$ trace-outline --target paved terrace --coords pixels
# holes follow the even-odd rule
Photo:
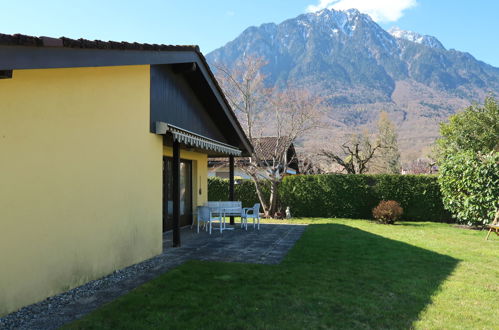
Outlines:
[[[189,260],[197,260],[231,262],[274,264],[280,263],[290,249],[301,236],[307,226],[299,225],[284,225],[262,224],[259,231],[253,230],[252,224],[248,224],[248,231],[243,230],[238,227],[231,231],[224,231],[223,236],[215,229],[211,236],[204,231],[197,235],[195,228],[184,228],[181,232],[182,248],[171,248],[172,242],[171,232],[165,233],[163,238],[164,252],[160,255],[140,263],[115,272],[105,277],[45,300],[39,303],[25,307],[0,319],[0,329],[54,329],[74,320],[78,319],[146,282]]]

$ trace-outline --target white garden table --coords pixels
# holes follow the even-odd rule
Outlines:
[[[205,203],[205,207],[206,206],[210,207],[212,213],[219,214],[220,212],[223,220],[221,224],[223,230],[235,230],[231,227],[226,227],[226,223],[225,218],[228,216],[237,216],[242,217],[243,213],[242,202],[238,201],[219,201],[217,202],[211,201]]]

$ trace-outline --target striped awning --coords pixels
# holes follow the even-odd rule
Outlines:
[[[168,133],[172,134],[174,141],[177,141],[183,144],[207,150],[210,150],[228,155],[239,156],[241,155],[242,151],[233,146],[214,140],[192,132],[188,131],[167,123],[163,122],[156,122],[155,133],[160,135],[164,135]]]

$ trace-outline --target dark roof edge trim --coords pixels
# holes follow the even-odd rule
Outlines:
[[[120,41],[122,42],[113,41],[89,40],[81,38],[79,39],[73,39],[65,37],[56,38],[44,36],[39,37],[19,34],[12,34],[14,35],[0,33],[0,45],[22,46],[41,47],[54,47],[77,48],[83,49],[134,50],[150,50],[159,51],[182,50],[192,50],[199,51],[199,46],[195,45],[176,45],[154,44],[132,42]]]
[[[242,151],[233,146],[226,144],[192,132],[185,130],[173,125],[163,122],[159,121],[155,123],[155,134],[164,135],[168,133],[172,134],[174,140],[184,144],[203,149],[215,151],[234,156],[240,156],[242,153]]]
[[[196,52],[200,60],[203,65],[198,67],[205,77],[208,84],[214,93],[233,126],[236,130],[246,150],[248,156],[255,150],[245,133],[239,121],[238,121],[234,112],[230,106],[228,101],[224,94],[222,89],[212,71],[204,55],[200,52]]]

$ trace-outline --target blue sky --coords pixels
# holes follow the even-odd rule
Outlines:
[[[273,22],[277,23],[314,9],[332,6],[338,8],[356,7],[376,18],[379,24],[386,29],[393,26],[435,36],[447,47],[469,52],[478,59],[495,66],[499,68],[499,20],[496,16],[499,12],[499,1],[491,0],[460,1],[452,0],[250,0],[139,0],[135,1],[121,0],[87,0],[83,1],[59,0],[36,1],[32,0],[0,0],[0,33],[21,33],[30,35],[79,38],[173,44],[197,44],[205,54],[237,37],[247,27],[264,23]]]

